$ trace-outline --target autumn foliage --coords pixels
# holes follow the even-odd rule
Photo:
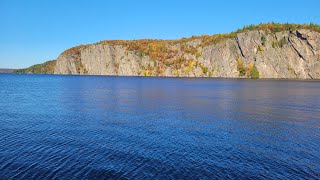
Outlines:
[[[157,61],[156,66],[151,66],[145,70],[148,70],[147,74],[159,75],[163,72],[166,67],[171,67],[175,69],[183,67],[188,67],[190,60],[190,56],[194,57],[195,60],[201,57],[202,51],[203,48],[210,45],[219,43],[235,37],[237,34],[249,31],[256,30],[260,30],[265,31],[266,34],[271,33],[276,33],[282,31],[293,31],[299,29],[307,29],[315,31],[320,33],[320,26],[312,23],[310,24],[291,24],[268,23],[264,24],[254,25],[249,25],[228,34],[202,35],[204,36],[193,36],[189,38],[184,38],[176,40],[164,40],[152,39],[130,40],[107,40],[96,43],[98,45],[114,45],[126,47],[127,51],[133,52],[141,58],[148,56],[151,61]],[[63,53],[73,56],[77,56],[80,55],[80,50],[87,47],[87,45],[79,45],[81,46],[74,47],[67,50]],[[274,46],[283,46],[286,42],[279,42],[278,44],[274,44]],[[259,47],[259,51],[263,51],[263,47]],[[204,72],[208,71],[204,67]],[[243,72],[241,68],[240,73]],[[191,44],[190,42],[196,42]]]
[[[16,70],[15,73],[22,74],[26,74],[30,73],[35,74],[52,74],[54,73],[54,69],[56,64],[56,60],[51,60],[53,61],[48,61],[42,64],[37,64],[30,67],[29,68],[21,69]]]

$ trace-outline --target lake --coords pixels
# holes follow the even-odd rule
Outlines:
[[[204,179],[223,178],[280,179],[320,179],[320,81],[227,79],[118,77],[90,76],[28,75],[0,74],[0,179],[54,179],[75,179],[79,178],[98,179],[105,177],[120,179]]]

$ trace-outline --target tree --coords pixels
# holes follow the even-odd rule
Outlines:
[[[259,77],[259,72],[256,66],[254,65],[252,68],[251,78],[254,79],[258,79]]]

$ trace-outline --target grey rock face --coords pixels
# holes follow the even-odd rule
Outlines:
[[[54,73],[57,74],[68,74],[109,75],[132,76],[157,75],[171,77],[224,77],[239,78],[238,61],[242,61],[245,67],[250,64],[256,66],[260,74],[260,78],[284,78],[307,79],[320,79],[320,33],[302,29],[303,30],[286,31],[275,33],[270,33],[263,31],[250,31],[238,34],[233,38],[214,44],[202,47],[201,40],[195,40],[185,43],[189,46],[195,47],[202,54],[197,56],[195,54],[179,52],[177,54],[189,60],[187,64],[179,69],[175,69],[171,64],[161,68],[163,68],[162,74],[155,74],[146,70],[146,67],[153,67],[157,66],[157,62],[146,55],[141,55],[134,51],[129,51],[127,46],[107,44],[96,44],[88,45],[75,51],[63,53],[58,57]],[[179,43],[167,48],[174,49],[179,49]],[[194,60],[195,64],[191,61],[190,59]]]

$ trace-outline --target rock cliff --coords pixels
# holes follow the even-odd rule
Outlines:
[[[265,24],[252,27],[249,26],[232,33],[209,36],[201,36],[176,40],[144,40],[122,41],[102,41],[98,43],[80,46],[69,49],[64,52],[57,58],[54,70],[54,74],[104,75],[127,76],[155,76],[178,77],[213,77],[248,78],[252,77],[269,78],[319,79],[320,79],[320,39],[319,26],[290,25],[270,24]]]

